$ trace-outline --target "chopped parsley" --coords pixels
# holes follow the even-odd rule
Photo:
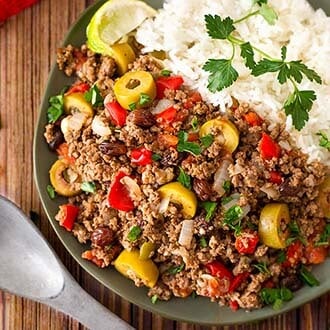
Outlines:
[[[91,193],[95,193],[96,189],[96,186],[94,182],[92,181],[90,182],[83,182],[81,185],[81,190],[85,191],[83,192]]]
[[[278,263],[282,263],[286,261],[286,253],[284,251],[280,251],[277,257],[276,262]]]
[[[307,284],[307,285],[312,287],[317,286],[319,286],[320,282],[316,279],[314,275],[303,266],[302,266],[299,273],[299,276],[303,282]]]
[[[324,231],[321,235],[319,241],[315,243],[315,246],[329,245],[330,233],[330,224],[327,224]]]
[[[178,266],[171,266],[167,271],[167,273],[172,274],[170,275],[174,275],[180,273],[183,269],[184,271],[185,265],[184,263]]]
[[[157,154],[158,153],[153,153],[152,158],[153,161],[158,161],[162,159],[161,155]]]
[[[243,214],[243,211],[241,207],[237,205],[234,205],[227,210],[224,215],[224,219],[223,224],[228,226],[231,229],[235,231],[235,235],[238,236],[241,231],[241,218]]]
[[[179,166],[179,171],[180,171],[179,175],[177,179],[185,188],[190,189],[192,188],[191,183],[191,177],[187,174],[186,174],[182,168],[182,167]]]
[[[302,236],[301,235],[300,229],[296,221],[291,221],[288,226],[290,230],[291,236],[286,240],[286,244],[287,246],[298,239],[305,245],[307,245],[307,243],[304,237]]]
[[[132,111],[136,109],[136,103],[134,102],[130,104],[129,105],[129,109]]]
[[[138,226],[133,226],[128,234],[129,235],[127,237],[129,241],[133,242],[137,240],[141,234],[142,233],[142,229]]]
[[[205,15],[205,23],[207,32],[210,37],[214,39],[227,40],[232,46],[232,54],[230,58],[224,59],[208,59],[202,68],[209,73],[208,84],[208,89],[212,92],[218,92],[232,85],[238,79],[239,75],[233,65],[236,51],[236,47],[240,47],[240,55],[244,60],[246,67],[250,69],[253,76],[258,76],[269,73],[277,73],[277,79],[280,84],[289,83],[292,85],[292,92],[283,105],[286,115],[291,116],[293,125],[297,130],[301,130],[309,119],[309,113],[317,96],[313,90],[300,90],[297,84],[301,83],[304,77],[313,82],[322,84],[321,77],[312,69],[306,66],[301,60],[290,61],[286,61],[287,49],[284,45],[281,50],[281,59],[274,58],[261,50],[255,47],[249,42],[239,39],[233,35],[236,24],[256,15],[260,15],[270,24],[274,24],[277,19],[277,13],[264,1],[254,1],[252,5],[258,5],[260,8],[235,21],[229,17],[223,18],[217,15]],[[263,56],[259,62],[255,61],[255,51]]]
[[[141,106],[148,105],[146,104],[150,103],[151,99],[149,95],[144,93],[141,93],[140,96],[139,103]]]
[[[157,295],[153,295],[151,298],[151,302],[152,304],[156,304],[157,300],[158,300],[158,296]]]
[[[203,235],[200,239],[199,244],[201,248],[206,248],[208,245],[208,243],[205,237]]]
[[[84,93],[84,98],[94,106],[98,107],[103,105],[103,99],[101,95],[98,87],[94,84],[88,91]]]
[[[50,105],[47,111],[47,116],[49,124],[50,123],[54,123],[61,117],[64,112],[64,96],[62,92],[61,94],[54,96],[50,97],[49,101],[49,105]]]
[[[231,184],[230,180],[226,180],[223,184],[223,188],[227,194],[229,192],[231,188]]]
[[[54,199],[56,195],[56,193],[54,187],[51,185],[47,185],[47,189],[46,187],[48,195],[51,199]]]
[[[200,203],[201,207],[206,211],[206,214],[205,221],[209,222],[213,217],[216,210],[217,204],[216,202],[206,201]]]
[[[260,272],[266,274],[270,274],[270,272],[268,268],[266,263],[265,262],[261,262],[257,264],[254,264],[253,267],[257,269]]]
[[[283,302],[292,300],[293,296],[293,295],[292,291],[288,289],[283,287],[284,288],[263,288],[260,293],[260,296],[263,302],[267,305],[268,305],[272,304],[274,309],[278,309],[282,307]]]
[[[188,152],[196,156],[201,154],[201,147],[197,144],[193,142],[189,142],[188,139],[188,133],[183,131],[180,131],[178,134],[178,140],[177,151],[182,152]]]
[[[194,116],[191,121],[191,125],[193,130],[196,131],[198,130],[198,126],[199,126],[198,120],[196,116]]]
[[[326,134],[320,131],[320,132],[317,133],[318,136],[320,136],[319,142],[319,146],[320,146],[327,149],[329,152],[330,150],[330,141]]]
[[[165,69],[164,68],[161,72],[161,75],[167,77],[171,75],[172,71]]]
[[[213,143],[214,139],[213,135],[212,134],[209,134],[205,135],[206,136],[200,138],[200,140],[202,144],[205,148],[207,148]]]

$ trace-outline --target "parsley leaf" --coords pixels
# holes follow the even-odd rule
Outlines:
[[[320,131],[316,135],[320,136],[319,145],[320,146],[325,148],[329,150],[327,151],[330,151],[330,141],[326,134]]]
[[[164,68],[161,72],[162,77],[163,76],[166,76],[167,77],[171,75],[172,71],[165,69]]]
[[[260,296],[263,302],[268,305],[273,303],[273,308],[275,309],[281,307],[283,301],[288,301],[292,300],[293,296],[293,295],[292,291],[288,289],[283,287],[284,288],[263,288],[260,292]]]
[[[173,266],[168,269],[167,272],[168,273],[172,275],[174,275],[181,272],[183,269],[184,271],[185,265],[184,263],[178,266]]]
[[[201,248],[206,248],[208,245],[206,238],[203,236],[200,238],[199,244]]]
[[[54,187],[51,185],[47,185],[47,192],[50,198],[53,199],[55,198],[56,194]]]
[[[103,105],[103,99],[101,95],[98,87],[94,84],[88,91],[84,93],[84,98],[94,106],[98,107]]]
[[[127,239],[128,237],[128,240],[132,242],[136,241],[141,234],[142,233],[142,229],[138,226],[133,226],[128,234]]]
[[[311,272],[310,272],[303,266],[302,266],[299,273],[300,277],[301,278],[303,282],[312,287],[317,286],[319,286],[320,283]]]
[[[226,180],[223,184],[223,186],[222,186],[226,193],[228,193],[230,190],[231,186],[231,182],[230,180]]]
[[[286,64],[282,61],[276,60],[272,60],[265,58],[263,58],[256,64],[252,70],[252,75],[256,76],[256,77],[266,73],[272,72],[276,72],[281,71],[282,67]]]
[[[145,93],[141,93],[140,96],[139,103],[141,106],[148,105],[146,104],[150,103],[151,99],[149,95]]]
[[[157,154],[158,153],[153,153],[152,158],[153,161],[157,161],[162,159],[161,155]]]
[[[82,190],[89,193],[95,193],[96,189],[96,186],[94,182],[93,181],[91,182],[83,182],[81,185],[81,190]]]
[[[284,109],[287,116],[291,115],[293,124],[296,129],[300,131],[305,125],[309,118],[309,111],[311,110],[313,103],[316,99],[316,95],[314,91],[310,90],[306,90],[302,91],[296,89],[289,97],[286,101],[284,105]]]
[[[279,263],[284,263],[282,262],[286,261],[286,255],[284,251],[280,251],[277,257],[276,262]]]
[[[254,52],[252,47],[250,43],[248,42],[245,43],[240,45],[241,53],[241,57],[245,59],[245,66],[252,70],[255,67],[256,63],[254,59]]]
[[[178,134],[178,139],[179,139],[177,147],[177,151],[182,152],[188,152],[194,155],[200,155],[201,153],[201,147],[197,144],[193,142],[189,142],[188,139],[188,133],[184,132],[185,131],[180,131]]]
[[[261,262],[257,264],[255,264],[253,265],[254,269],[255,267],[259,272],[267,274],[270,274],[270,272],[268,268],[266,263],[265,262]]]
[[[214,139],[213,135],[212,134],[208,134],[200,138],[200,140],[202,144],[205,148],[207,148],[213,143]]]
[[[50,97],[49,102],[50,106],[47,111],[47,116],[49,124],[50,123],[55,123],[61,116],[64,112],[64,98],[63,94],[61,94],[54,96]]]
[[[329,245],[330,233],[330,224],[327,224],[324,231],[321,235],[319,241],[315,243],[315,246]]]
[[[191,125],[193,130],[196,131],[198,130],[198,124],[199,126],[198,120],[196,116],[194,116],[191,121]]]
[[[205,209],[206,213],[205,221],[209,222],[212,218],[213,217],[216,210],[217,204],[216,202],[205,201],[200,203],[201,207]]]
[[[235,231],[235,235],[238,235],[241,231],[241,218],[243,214],[243,211],[241,207],[237,205],[234,205],[227,210],[224,215],[224,219],[223,224],[227,226]]]
[[[151,302],[152,304],[156,304],[157,300],[158,300],[158,296],[157,295],[153,295],[151,298]]]
[[[191,189],[191,177],[187,174],[186,174],[182,168],[183,167],[179,167],[179,171],[180,171],[179,175],[177,179],[185,188],[190,189]]]
[[[136,109],[136,103],[134,102],[130,104],[129,105],[129,109],[132,111]]]
[[[210,37],[214,39],[227,39],[231,33],[235,30],[234,23],[234,22],[230,17],[226,17],[226,18],[222,20],[220,16],[217,15],[213,16],[209,14],[210,15],[205,15],[204,18],[205,19],[207,32]]]
[[[232,60],[222,59],[209,59],[202,68],[206,71],[211,72],[211,73],[208,79],[208,88],[211,92],[215,93],[216,91],[220,91],[227,87],[231,86],[238,78],[238,73],[232,65]]]
[[[278,17],[274,9],[267,4],[266,3],[262,3],[260,8],[259,13],[267,22],[269,24],[273,26],[278,18]],[[259,4],[260,6],[260,3]]]

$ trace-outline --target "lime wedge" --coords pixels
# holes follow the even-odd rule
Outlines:
[[[142,1],[136,0],[109,0],[98,9],[92,18],[86,30],[87,38],[87,43],[90,49],[98,53],[112,55],[111,46],[112,45],[124,36],[138,27],[145,19],[154,16],[157,11]]]

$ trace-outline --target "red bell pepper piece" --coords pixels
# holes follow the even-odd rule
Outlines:
[[[243,232],[236,238],[235,245],[236,250],[241,254],[253,254],[259,241],[259,237],[257,233],[256,232],[252,233],[247,231]]]
[[[172,76],[168,77],[161,77],[156,80],[157,92],[157,98],[160,99],[164,98],[164,93],[166,89],[177,90],[181,87],[184,81],[182,77],[180,76]]]
[[[244,120],[251,126],[261,126],[263,122],[262,118],[256,113],[254,112],[248,112],[247,114],[243,115]]]
[[[229,308],[230,306],[231,310],[235,312],[236,311],[239,309],[239,305],[237,301],[235,300],[231,300],[229,303]]]
[[[114,179],[114,181],[111,187],[110,188],[108,195],[108,202],[109,206],[115,209],[128,212],[133,210],[134,208],[134,204],[132,200],[129,195],[129,192],[124,184],[121,183],[121,179],[127,175],[124,171],[119,171]]]
[[[259,147],[262,159],[269,160],[273,158],[277,158],[279,157],[281,152],[281,148],[278,144],[278,143],[273,140],[268,134],[264,133],[263,133],[261,139],[259,143]]]
[[[243,272],[234,277],[232,281],[231,282],[229,289],[229,293],[234,292],[240,285],[243,282],[249,277],[250,273],[248,272]]]
[[[289,267],[296,266],[300,261],[303,256],[303,245],[301,241],[300,240],[296,240],[288,246],[286,253],[286,260],[282,263],[283,267]]]
[[[190,109],[191,108],[197,103],[202,101],[202,98],[200,93],[196,91],[197,92],[193,92],[183,104],[186,109]]]
[[[64,94],[69,95],[73,93],[76,93],[81,92],[79,93],[84,93],[90,89],[90,88],[89,84],[85,83],[81,83],[71,86],[71,88]]]
[[[60,206],[60,213],[59,211],[60,216],[61,216],[59,221],[60,225],[66,229],[68,231],[72,231],[74,224],[75,220],[76,221],[79,211],[79,207],[76,206],[72,204],[65,204]]]
[[[231,281],[233,277],[233,276],[230,270],[228,270],[226,266],[222,263],[218,261],[213,261],[213,262],[206,264],[205,267],[207,268],[211,275],[220,278],[226,278],[230,280]]]
[[[106,108],[110,116],[111,120],[115,125],[119,127],[123,127],[125,125],[127,116],[127,110],[122,107],[121,107],[119,103],[115,101],[105,104],[105,108]]]
[[[282,174],[280,172],[276,171],[271,171],[270,173],[270,177],[269,181],[272,183],[277,184],[281,184],[283,180]]]
[[[149,150],[144,147],[140,147],[142,148],[134,149],[131,152],[131,162],[134,164],[144,166],[152,163],[152,151]]]
[[[173,122],[174,121],[176,117],[177,111],[173,106],[171,106],[160,113],[156,115],[157,122],[158,121],[162,123],[166,123],[169,124]]]
[[[328,248],[325,246],[314,246],[311,244],[310,244],[306,247],[305,252],[305,256],[309,264],[319,264],[324,262],[327,257],[328,253]]]

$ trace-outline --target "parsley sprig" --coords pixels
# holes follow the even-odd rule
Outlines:
[[[297,130],[301,130],[309,119],[309,113],[317,96],[313,90],[300,90],[298,86],[302,81],[304,77],[313,82],[322,84],[321,77],[313,70],[307,67],[301,60],[291,61],[286,61],[287,49],[284,45],[281,50],[281,59],[274,58],[260,49],[252,45],[250,42],[239,39],[233,35],[236,29],[235,25],[256,15],[261,15],[270,24],[275,24],[277,16],[274,10],[267,4],[267,0],[253,0],[253,6],[258,5],[258,9],[235,21],[231,17],[222,18],[217,15],[205,15],[205,22],[208,35],[213,39],[226,40],[232,45],[232,56],[228,59],[208,59],[202,68],[206,71],[210,73],[208,80],[208,89],[214,93],[230,86],[238,79],[239,74],[232,64],[235,56],[237,46],[240,50],[240,56],[244,59],[246,67],[250,69],[253,76],[259,76],[268,73],[277,73],[277,79],[280,84],[290,83],[294,89],[283,105],[286,115],[292,117],[292,123]],[[259,62],[255,62],[255,53],[258,53],[263,57]]]

